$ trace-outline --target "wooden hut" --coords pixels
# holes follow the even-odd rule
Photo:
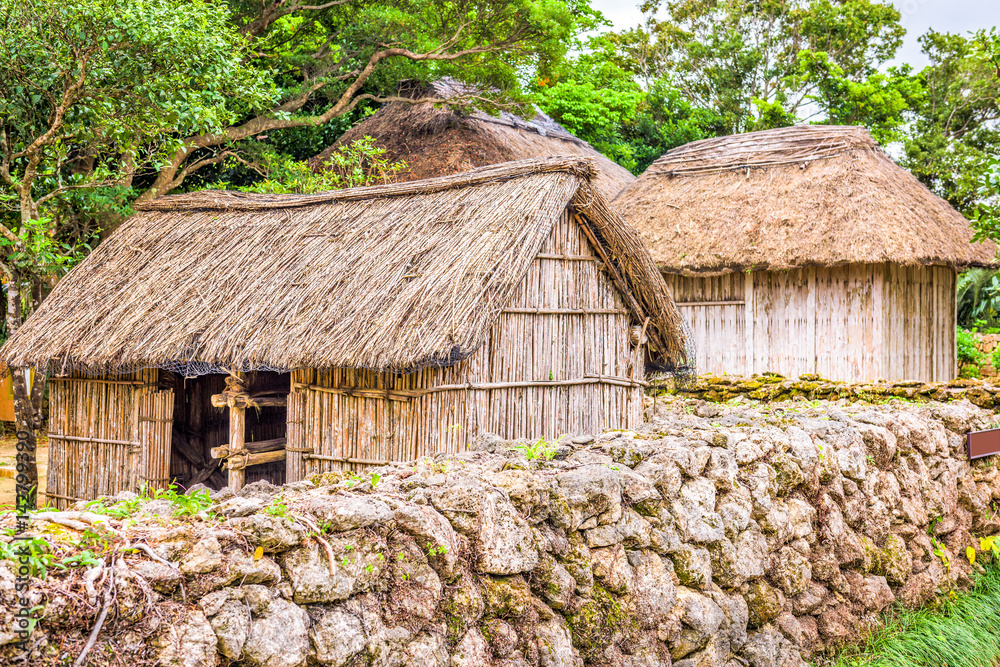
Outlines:
[[[956,270],[993,263],[997,248],[990,242],[971,244],[972,231],[966,219],[889,158],[863,127],[799,126],[694,142],[666,153],[613,201],[616,208],[640,232],[662,272],[682,313],[691,325],[698,370],[719,373],[748,374],[772,371],[787,376],[814,374],[847,381],[901,380],[946,381],[956,376]]]
[[[58,505],[149,484],[227,483],[218,466],[225,458],[231,487],[259,479],[294,481],[313,473],[462,450],[477,433],[491,432],[507,438],[537,438],[636,426],[642,419],[644,362],[670,368],[686,362],[681,321],[659,272],[639,238],[592,187],[593,165],[583,158],[525,160],[436,179],[307,195],[261,195],[208,191],[166,197],[146,203],[64,279],[0,351],[0,358],[12,366],[44,368],[50,373],[50,454],[48,494]]]
[[[530,121],[507,112],[491,115],[475,110],[464,113],[452,108],[436,107],[430,103],[392,102],[349,130],[333,145],[313,159],[312,164],[319,168],[337,147],[368,136],[374,137],[377,145],[387,150],[386,157],[394,161],[403,160],[408,166],[394,178],[400,182],[444,176],[498,163],[539,157],[578,156],[593,159],[597,170],[593,185],[609,201],[636,178],[629,171],[604,156],[586,142],[576,137],[538,109]],[[467,91],[457,82],[447,78],[418,89],[401,89],[402,96],[425,98],[432,97],[449,98]]]

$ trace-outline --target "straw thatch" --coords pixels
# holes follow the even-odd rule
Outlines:
[[[332,146],[315,157],[312,164],[319,167],[337,147],[368,136],[375,138],[378,146],[386,149],[388,159],[405,161],[408,168],[395,176],[397,182],[425,179],[463,172],[479,167],[511,161],[540,157],[577,156],[592,158],[598,167],[594,183],[597,190],[609,201],[636,178],[629,171],[605,157],[586,142],[576,137],[539,110],[531,122],[504,111],[496,117],[477,111],[467,116],[449,108],[435,108],[431,103],[415,104],[394,101],[347,132]],[[447,97],[463,92],[448,80],[442,80],[413,95]]]
[[[589,185],[595,167],[586,159],[536,159],[501,165],[437,179],[308,195],[254,195],[215,191],[169,196],[147,203],[57,285],[55,290],[0,351],[0,358],[14,366],[48,366],[53,372],[80,371],[96,374],[145,367],[160,367],[194,373],[231,369],[359,368],[404,372],[428,366],[453,364],[473,354],[524,276],[556,221],[570,205],[580,213],[624,280],[618,287],[634,294],[633,318],[640,323],[648,315],[656,359],[668,367],[684,363],[684,342],[678,314],[663,281],[638,236]]]
[[[716,274],[734,271],[766,269],[772,270],[852,264],[945,265],[957,268],[992,264],[998,248],[989,242],[971,244],[972,230],[964,217],[889,158],[863,127],[798,126],[693,142],[666,153],[613,201],[616,207],[641,234],[662,271],[686,274]]]

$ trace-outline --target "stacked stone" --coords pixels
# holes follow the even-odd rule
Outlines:
[[[819,400],[878,403],[896,399],[917,402],[944,402],[966,400],[980,407],[989,408],[1000,406],[1000,386],[987,381],[961,378],[948,382],[927,383],[918,381],[851,383],[827,380],[813,374],[804,374],[796,378],[787,378],[778,374],[770,373],[748,377],[704,374],[678,385],[669,379],[653,387],[650,393],[662,393],[687,398],[697,398],[714,402],[726,402],[741,398],[770,402],[797,400]]]
[[[1000,530],[993,502],[1000,499],[1000,471],[990,460],[970,465],[962,456],[962,432],[987,424],[990,414],[967,403],[813,408],[797,403],[763,406],[721,406],[694,400],[665,399],[653,420],[638,431],[582,437],[547,448],[482,436],[473,451],[376,469],[359,479],[337,473],[279,488],[255,482],[236,494],[216,492],[218,521],[182,520],[165,500],[146,501],[128,538],[145,540],[169,565],[138,555],[126,557],[117,604],[139,606],[147,594],[155,610],[125,633],[137,650],[151,649],[158,665],[214,667],[231,662],[265,667],[331,666],[650,667],[792,667],[858,636],[893,601],[916,607],[940,592],[968,584],[972,568],[964,556],[967,547]],[[34,665],[76,632],[81,644],[91,627],[73,627],[55,572],[33,595],[52,600],[35,637]],[[12,574],[0,567],[0,594],[12,614]],[[0,651],[0,662],[18,654],[10,645]],[[552,454],[528,461],[525,450]]]

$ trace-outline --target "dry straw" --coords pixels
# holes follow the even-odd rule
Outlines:
[[[0,359],[14,366],[46,366],[58,373],[73,370],[97,374],[143,367],[167,367],[194,362],[228,368],[327,369],[346,367],[401,372],[456,363],[475,352],[522,281],[540,248],[567,207],[575,208],[609,261],[608,270],[630,299],[633,320],[641,323],[648,315],[654,360],[669,368],[686,364],[681,319],[654,264],[636,233],[590,185],[594,163],[577,157],[525,160],[436,179],[307,195],[255,195],[210,191],[165,197],[146,204],[69,274],[0,351]]]
[[[946,265],[958,268],[992,264],[998,248],[989,242],[970,244],[973,232],[965,218],[889,158],[863,127],[798,126],[694,142],[668,152],[614,200],[614,205],[641,234],[660,268],[666,272],[709,275],[735,271],[887,262],[903,265]]]
[[[594,185],[609,201],[636,178],[630,172],[602,155],[587,143],[576,137],[540,111],[531,122],[505,112],[495,116],[476,111],[467,116],[449,108],[438,108],[429,103],[415,104],[396,102],[387,105],[374,115],[346,132],[337,143],[315,157],[313,163],[318,166],[339,146],[369,136],[374,137],[378,146],[385,148],[390,159],[406,161],[408,168],[395,177],[397,181],[419,180],[463,172],[483,166],[537,157],[575,156],[593,158],[597,168]],[[421,96],[438,96],[444,98],[461,92],[443,81],[417,92]]]

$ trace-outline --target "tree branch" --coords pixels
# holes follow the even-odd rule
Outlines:
[[[360,90],[382,61],[391,58],[403,58],[413,61],[454,61],[468,56],[505,50],[518,43],[521,37],[516,35],[496,43],[447,53],[442,51],[456,43],[467,24],[463,24],[455,34],[434,50],[420,53],[401,47],[385,48],[373,53],[366,64],[329,109],[319,115],[297,118],[279,118],[259,116],[219,133],[187,137],[182,148],[175,153],[169,164],[161,170],[154,182],[136,201],[141,202],[160,196],[181,185],[186,177],[201,167],[219,162],[222,158],[211,158],[197,161],[182,169],[183,163],[193,151],[244,139],[264,131],[321,125],[354,109],[359,102],[366,99],[381,101],[403,101],[414,103],[429,101],[446,103],[455,99],[425,98],[417,100],[395,97],[379,97],[367,94],[359,95]],[[292,113],[299,110],[321,89],[330,83],[326,80],[314,82],[298,95],[275,108],[271,113]]]

